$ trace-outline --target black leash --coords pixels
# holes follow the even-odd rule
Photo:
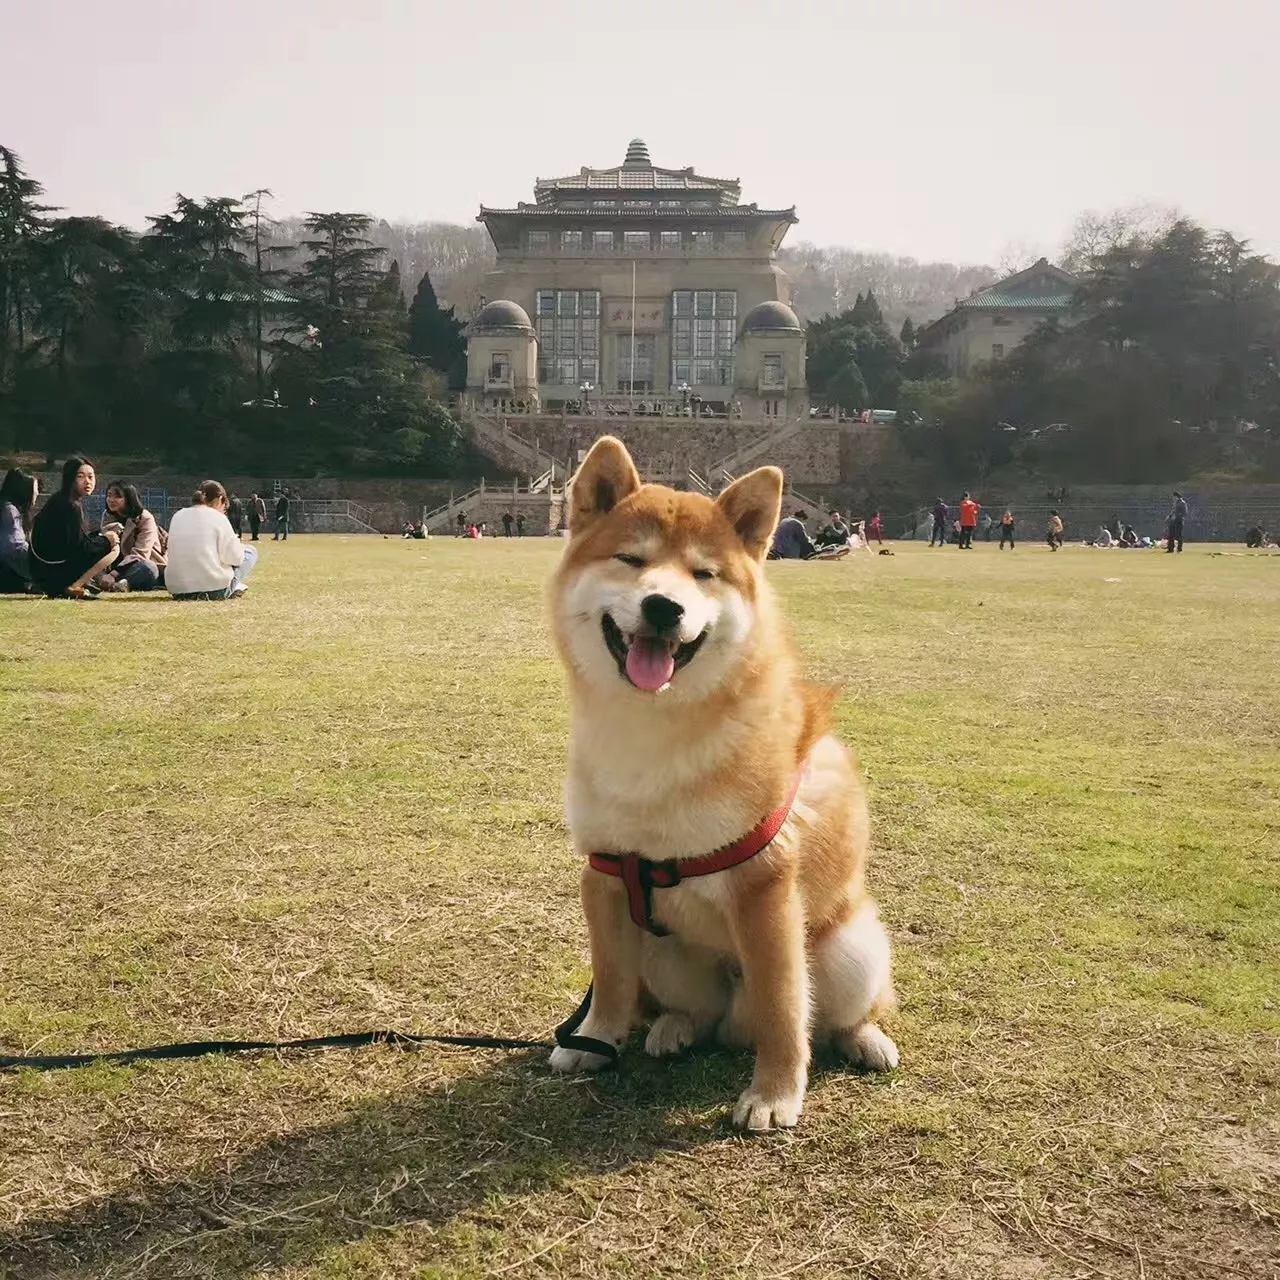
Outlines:
[[[552,1048],[551,1041],[509,1037],[450,1035],[422,1035],[390,1030],[371,1031],[279,1041],[214,1040],[167,1044],[112,1052],[54,1055],[13,1056],[0,1054],[0,1073],[25,1069],[44,1071],[79,1068],[101,1063],[119,1065],[148,1060],[191,1059],[206,1056],[259,1052],[312,1051],[328,1049],[353,1049],[376,1045],[409,1048],[429,1044],[478,1049],[514,1050]],[[607,1058],[609,1066],[617,1066],[618,1049],[610,1043],[574,1034],[589,1012],[593,988],[589,988],[575,1013],[555,1030],[555,1041],[560,1047],[593,1053]]]

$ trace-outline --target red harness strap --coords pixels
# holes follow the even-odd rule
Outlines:
[[[621,854],[591,853],[588,864],[595,870],[621,879],[626,889],[631,920],[639,927],[657,936],[664,936],[669,932],[654,921],[652,913],[652,889],[670,888],[689,878],[717,873],[747,861],[762,851],[774,840],[790,813],[799,787],[800,777],[798,773],[790,791],[782,804],[739,840],[701,857],[655,861],[633,853]]]

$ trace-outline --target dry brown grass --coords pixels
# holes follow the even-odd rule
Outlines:
[[[631,1053],[621,1074],[587,1082],[551,1078],[539,1055],[380,1050],[312,1057],[217,1060],[0,1078],[0,1276],[835,1276],[964,1278],[1275,1276],[1280,1255],[1280,957],[1280,700],[1274,679],[1279,558],[1081,551],[954,552],[899,545],[893,558],[771,567],[813,672],[847,685],[839,721],[870,774],[877,840],[871,878],[897,942],[903,1067],[888,1080],[857,1077],[832,1064],[818,1074],[796,1133],[747,1141],[726,1124],[749,1063],[721,1053],[660,1065]],[[589,976],[558,799],[566,728],[560,680],[539,618],[554,543],[298,539],[267,551],[248,599],[237,605],[183,606],[141,597],[86,605],[0,600],[0,1046],[56,1051],[215,1035],[300,1035],[375,1026],[541,1035],[574,1005]]]

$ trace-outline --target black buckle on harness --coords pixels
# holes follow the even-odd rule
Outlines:
[[[681,878],[678,863],[673,859],[657,862],[631,854],[610,856],[610,861],[616,861],[627,894],[629,914],[634,924],[656,936],[666,936],[670,932],[654,921],[653,914],[652,892],[653,888],[670,888],[680,884]]]
[[[653,888],[670,888],[679,885],[681,878],[677,862],[673,859],[656,862],[636,857],[635,862],[643,906],[643,919],[635,922],[654,936],[663,937],[669,935],[669,931],[654,920],[653,913],[652,892]]]

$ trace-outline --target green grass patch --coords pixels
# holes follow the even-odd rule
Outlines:
[[[1280,1253],[1280,701],[1274,673],[1280,557],[1040,549],[958,551],[895,543],[895,556],[769,566],[810,674],[843,686],[837,725],[868,773],[876,841],[869,877],[894,938],[901,1007],[892,1027],[904,1061],[892,1078],[870,1079],[822,1062],[797,1132],[748,1141],[727,1124],[750,1061],[720,1052],[658,1065],[633,1050],[622,1073],[586,1082],[551,1077],[541,1055],[389,1050],[0,1077],[0,1276],[620,1276],[858,1275],[882,1277],[1272,1276]],[[210,1036],[283,1038],[376,1026],[540,1036],[570,1011],[588,978],[573,856],[559,814],[567,725],[562,682],[543,620],[544,584],[560,548],[555,542],[312,538],[267,545],[248,597],[231,605],[176,605],[162,597],[0,603],[0,1047],[66,1052]]]

